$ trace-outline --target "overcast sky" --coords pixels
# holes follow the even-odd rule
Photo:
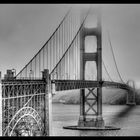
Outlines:
[[[41,48],[51,35],[54,31],[60,22],[71,5],[69,4],[15,4],[17,5],[11,4],[0,4],[0,69],[4,75],[6,69],[16,68],[18,73],[23,67],[37,52]],[[124,80],[125,81],[129,79],[133,79],[138,83],[140,83],[140,4],[102,4],[102,19],[103,43],[103,58],[105,62],[109,72],[112,77],[116,75],[115,66],[113,62],[109,45],[107,34],[107,29],[110,33],[110,36],[119,70]]]

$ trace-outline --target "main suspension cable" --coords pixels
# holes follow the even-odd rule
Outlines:
[[[43,48],[45,48],[45,47],[52,38],[57,31],[58,31],[60,27],[63,23],[66,18],[69,14],[71,12],[72,6],[71,6],[67,12],[58,26],[55,30],[50,37],[41,48],[34,56],[29,62],[25,65],[15,77],[19,77],[17,76],[22,73],[22,72],[33,60],[33,58],[34,60],[39,53],[40,53]],[[36,70],[36,69],[35,68],[35,70]]]
[[[113,81],[110,75],[109,76],[109,72],[108,72],[106,67],[104,61],[102,60],[103,65],[108,76],[111,81],[113,82]]]
[[[109,31],[108,32],[108,38],[111,50],[115,64],[116,69],[120,79],[123,83],[125,83],[122,78],[118,69],[115,57],[113,49],[110,38]]]

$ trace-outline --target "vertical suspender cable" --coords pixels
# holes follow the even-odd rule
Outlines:
[[[70,8],[62,20],[59,25],[50,37],[40,50],[38,52],[29,62],[23,69],[22,67],[21,71],[16,75],[16,77],[25,70],[26,71],[25,69],[27,68],[24,68],[27,67],[28,66],[31,61],[31,60],[35,59],[35,58],[38,54],[40,51],[41,50],[45,47],[46,47],[46,43],[47,45],[48,43],[52,38],[55,33],[56,33],[63,23],[65,19],[66,19],[70,12],[72,8],[71,6]],[[26,72],[25,73],[26,76]]]
[[[35,59],[35,75],[34,75],[36,78],[36,56]]]
[[[44,52],[45,48],[43,48],[43,70],[44,72],[45,65],[44,64],[45,56]]]
[[[51,57],[52,53],[51,55],[52,49],[52,40],[50,40],[50,50],[49,54],[50,62],[50,70],[48,71],[51,71],[52,67],[51,61]]]
[[[72,40],[69,46],[59,61],[56,65],[51,72],[52,74],[61,62],[62,60],[65,56],[66,55],[68,54],[68,59],[69,57],[69,50],[73,44],[74,41],[77,36],[81,30],[82,27],[91,9],[91,7],[90,7],[81,25],[80,26],[80,27],[77,32],[73,39]],[[69,64],[69,61],[68,62]],[[69,71],[69,68],[68,69]]]
[[[38,76],[40,77],[41,67],[41,59],[40,61],[41,55],[40,57],[41,50],[39,53],[39,72]]]

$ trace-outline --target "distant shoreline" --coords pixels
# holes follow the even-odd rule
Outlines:
[[[102,100],[103,104],[112,105],[126,105],[126,98],[127,92],[125,90],[119,89],[103,89]],[[75,91],[77,90],[73,91],[70,91],[58,93],[55,95],[54,95],[53,99],[53,103],[71,104],[75,104],[79,105],[80,103],[80,95],[79,91]],[[139,91],[138,89],[136,96],[136,104],[139,105],[140,105],[140,96]]]

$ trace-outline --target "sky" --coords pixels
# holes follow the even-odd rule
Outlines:
[[[6,73],[6,69],[16,69],[17,73],[21,70],[38,51],[44,44],[55,30],[66,13],[71,5],[69,4],[0,4],[0,71],[4,74]],[[123,80],[126,81],[130,79],[135,81],[140,88],[140,25],[140,4],[98,4],[101,8],[102,14],[102,41],[103,55],[103,59],[110,74],[113,79],[119,76],[117,75],[110,48],[107,33],[109,30],[110,37],[119,71],[121,75]],[[72,5],[82,7],[87,6],[84,4]]]

